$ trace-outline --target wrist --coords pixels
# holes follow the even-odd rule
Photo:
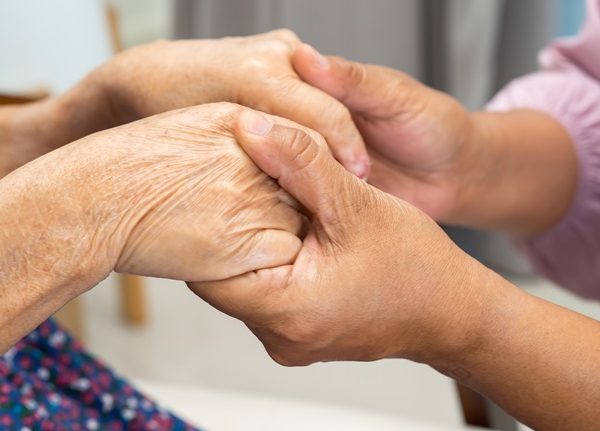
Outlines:
[[[114,127],[121,124],[112,107],[110,96],[110,87],[102,77],[98,70],[91,73],[74,87],[62,95],[55,98],[53,105],[54,122],[60,131],[60,141],[55,148],[82,138],[96,132]]]
[[[558,223],[567,211],[575,191],[577,176],[577,160],[573,144],[565,130],[555,119],[540,111],[518,110],[502,113],[478,112],[471,114],[471,131],[469,135],[469,146],[473,155],[470,162],[471,169],[463,178],[464,191],[460,199],[459,209],[452,223],[480,229],[500,230],[513,234],[527,236],[541,233]]]
[[[1,141],[2,176],[27,163],[70,142],[74,141],[102,129],[113,127],[115,123],[102,87],[90,76],[65,94],[29,104],[3,108],[0,127]]]
[[[498,314],[498,307],[502,308],[505,303],[505,295],[511,287],[507,281],[469,256],[460,251],[462,255],[455,270],[448,269],[449,278],[442,287],[446,293],[445,299],[438,309],[434,317],[437,321],[431,328],[430,335],[423,347],[423,354],[416,360],[427,364],[452,377],[457,378],[468,369],[470,358],[479,354],[488,341],[485,336],[489,333],[489,325],[494,323],[494,316]]]
[[[494,363],[500,359],[510,347],[510,343],[524,332],[529,329],[517,320],[523,317],[527,318],[528,307],[534,299],[528,294],[493,272],[489,270],[488,278],[481,280],[481,284],[477,286],[481,291],[477,312],[470,316],[464,324],[460,325],[461,329],[470,331],[469,342],[455,349],[446,349],[443,354],[426,363],[447,376],[471,387],[478,387],[483,374],[490,373]],[[456,316],[457,322],[463,316]]]
[[[78,295],[104,278],[111,272],[118,250],[105,239],[111,230],[109,214],[105,214],[100,203],[103,193],[99,186],[103,181],[98,161],[102,158],[92,147],[78,148],[79,141],[39,158],[15,171],[0,182],[3,197],[1,219],[10,221],[16,228],[10,230],[16,238],[11,242],[20,246],[11,250],[11,255],[24,257],[23,266],[35,265],[31,272],[41,278],[47,276],[46,284],[58,284],[71,287]]]
[[[68,146],[40,158],[17,170],[0,181],[0,217],[3,227],[0,243],[0,272],[2,276],[0,283],[0,325],[3,329],[0,339],[0,352],[6,351],[9,347],[68,302],[97,284],[108,275],[118,257],[117,248],[112,245],[108,224],[103,225],[95,211],[92,190],[86,190],[86,185],[91,183],[85,172],[89,167],[70,157]],[[72,171],[76,165],[79,172]]]
[[[14,105],[3,107],[0,116],[0,178],[32,160],[56,148],[54,136],[58,133],[54,125],[58,114],[57,105],[54,98],[23,105]]]
[[[478,209],[479,204],[484,196],[490,192],[489,188],[497,174],[496,172],[497,166],[497,157],[494,153],[496,147],[493,133],[488,126],[488,122],[478,112],[468,112],[465,129],[463,132],[462,157],[456,169],[457,183],[456,203],[453,211],[443,222],[448,224],[472,227],[477,227],[481,224]]]

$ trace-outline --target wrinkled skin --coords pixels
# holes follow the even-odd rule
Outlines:
[[[252,270],[292,262],[301,244],[297,236],[301,232],[303,219],[294,208],[295,203],[278,185],[254,165],[235,141],[232,127],[243,108],[237,105],[223,103],[204,105],[163,114],[99,133],[64,147],[32,163],[39,165],[61,156],[62,181],[69,184],[51,185],[69,191],[71,206],[84,208],[82,225],[86,228],[83,238],[102,238],[89,246],[100,244],[101,248],[88,250],[88,255],[104,257],[110,261],[95,265],[128,273],[185,280],[216,280],[235,276]]]
[[[249,113],[245,113],[235,134],[248,155],[306,208],[311,222],[299,253],[293,264],[256,271],[224,281],[188,284],[197,294],[225,312],[241,319],[263,343],[270,356],[282,365],[297,366],[332,360],[373,360],[396,357],[422,362],[484,394],[514,416],[535,429],[596,430],[598,423],[597,401],[600,397],[598,380],[600,325],[597,321],[542,300],[516,287],[462,252],[429,217],[414,207],[359,180],[346,171],[327,154],[324,141],[294,129],[275,124],[270,129],[249,127]],[[585,393],[583,398],[573,398],[574,391]]]
[[[249,160],[232,135],[232,125],[242,109],[236,105],[216,104],[181,110],[150,118],[110,132],[123,137],[114,139],[125,147],[128,155],[109,170],[121,178],[130,191],[130,222],[135,220],[116,266],[116,271],[186,280],[214,280],[227,278],[256,269],[292,262],[301,241],[297,238],[302,226],[302,220],[293,206],[293,200]]]
[[[302,43],[295,34],[288,30],[279,30],[255,36],[206,40],[161,41],[133,48],[117,56],[91,75],[90,83],[101,88],[108,96],[114,119],[117,124],[182,107],[213,102],[232,102],[289,119],[319,132],[325,136],[336,158],[351,171],[362,177],[367,176],[369,165],[364,144],[347,108],[333,97],[301,80],[292,67],[291,60],[294,50]]]
[[[266,137],[247,134],[242,127],[238,128],[238,141],[255,162],[301,202],[311,216],[311,224],[294,264],[253,272],[220,282],[190,283],[191,289],[214,306],[244,321],[259,338],[276,361],[285,365],[304,365],[319,361],[344,360],[375,360],[388,357],[399,357],[422,361],[472,347],[478,335],[464,327],[453,329],[455,316],[459,315],[468,320],[478,321],[479,295],[487,289],[467,283],[476,273],[482,280],[491,277],[487,270],[458,249],[436,223],[416,208],[374,188],[352,176],[329,156],[323,139],[280,125],[275,125]]]
[[[192,281],[222,280],[256,270],[293,263],[300,248],[305,219],[296,209],[298,204],[248,158],[234,138],[234,125],[244,108],[238,105],[223,103],[203,105],[162,114],[92,135],[42,156],[7,175],[0,183],[0,216],[3,226],[0,242],[0,297],[0,323],[3,329],[0,348],[3,352],[70,300],[95,286],[112,271]]]

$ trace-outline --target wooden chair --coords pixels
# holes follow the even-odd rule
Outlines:
[[[472,389],[458,383],[456,383],[457,391],[461,405],[464,420],[467,425],[474,426],[481,428],[492,429],[500,431],[518,431],[519,427],[517,421],[496,405],[489,400]]]
[[[148,318],[146,303],[143,291],[143,278],[131,275],[120,275],[119,278],[121,293],[121,301],[122,315],[126,322],[133,325],[139,326],[144,325]],[[113,49],[116,54],[124,49],[121,34],[119,28],[118,14],[113,7],[107,5],[107,20],[110,32]]]

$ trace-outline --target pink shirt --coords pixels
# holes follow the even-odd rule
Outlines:
[[[488,105],[488,110],[503,111],[519,108],[530,108],[544,111],[560,122],[570,135],[575,146],[579,162],[579,174],[576,194],[567,215],[560,223],[546,233],[519,243],[537,271],[559,284],[583,296],[600,299],[600,0],[587,0],[587,20],[580,34],[574,38],[556,41],[540,53],[539,58],[542,71],[515,80],[500,92]]]

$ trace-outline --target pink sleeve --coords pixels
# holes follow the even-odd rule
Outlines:
[[[585,27],[576,38],[557,42],[545,49],[540,55],[542,71],[513,81],[490,102],[487,109],[491,111],[503,111],[522,108],[536,109],[549,114],[563,125],[571,137],[577,153],[579,164],[579,173],[576,193],[568,213],[560,223],[540,236],[517,242],[519,247],[525,252],[536,270],[558,284],[586,297],[600,298],[600,0],[588,0],[588,16]]]

